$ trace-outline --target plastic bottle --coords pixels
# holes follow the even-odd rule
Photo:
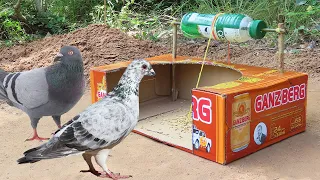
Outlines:
[[[212,31],[212,38],[219,41],[240,42],[245,42],[251,39],[261,39],[265,36],[266,32],[262,31],[262,29],[267,28],[267,24],[261,20],[254,20],[250,17],[242,14],[225,14],[221,13],[217,14],[206,14],[192,13],[188,13],[183,16],[181,23],[181,29],[184,35],[189,38],[199,38],[204,37],[209,38]],[[213,31],[211,30],[213,26]]]

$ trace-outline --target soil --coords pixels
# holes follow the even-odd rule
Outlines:
[[[53,61],[53,57],[58,53],[60,48],[64,45],[72,45],[78,47],[82,54],[84,62],[86,76],[88,77],[90,67],[108,64],[120,61],[125,61],[130,60],[133,58],[141,58],[153,56],[168,52],[166,46],[155,45],[151,42],[145,41],[140,41],[128,36],[116,29],[111,29],[104,25],[91,25],[86,28],[80,29],[68,34],[49,37],[23,45],[18,45],[13,47],[0,49],[0,67],[8,71],[19,71],[32,69],[38,67],[49,66]]]
[[[43,39],[29,43],[12,47],[0,48],[0,67],[8,71],[21,71],[51,65],[54,57],[57,53],[62,45],[72,45],[78,47],[82,54],[85,66],[85,74],[87,78],[91,67],[109,64],[121,61],[131,60],[137,58],[145,58],[172,52],[172,46],[171,39],[162,42],[156,43],[149,41],[144,41],[135,39],[116,29],[110,28],[108,26],[95,24],[75,31],[71,33],[67,34],[47,37]],[[266,43],[263,39],[259,41],[249,42],[249,47],[242,47],[236,44],[230,47],[231,62],[258,66],[262,66],[276,68],[278,63],[275,49],[266,47]],[[309,73],[310,76],[317,77],[320,73],[320,49],[315,49],[312,51],[302,51],[298,54],[287,53],[285,57],[285,68],[288,70],[294,70]],[[177,54],[190,56],[203,57],[207,43],[203,41],[185,41],[181,34],[178,36],[178,47]],[[226,44],[212,41],[207,58],[226,62],[228,49]]]
[[[201,179],[243,179],[247,180],[262,179],[270,180],[299,179],[320,179],[320,172],[316,170],[320,165],[319,151],[320,147],[320,112],[318,108],[320,104],[320,86],[319,82],[320,64],[320,50],[316,48],[311,51],[303,50],[298,54],[285,54],[285,66],[287,70],[295,70],[309,73],[310,79],[308,88],[307,131],[276,144],[225,166],[223,166],[151,140],[142,136],[132,133],[124,141],[114,148],[108,161],[108,167],[113,171],[133,175],[132,180],[146,179],[151,180],[171,179],[175,180],[184,179],[188,180]],[[49,37],[23,45],[0,49],[0,66],[8,71],[21,71],[49,65],[53,62],[53,57],[58,51],[61,46],[67,44],[76,46],[81,50],[85,65],[87,78],[90,67],[139,58],[144,58],[167,53],[171,53],[171,41],[156,43],[148,41],[140,41],[130,37],[125,34],[102,25],[91,25],[68,34]],[[76,180],[93,179],[100,179],[89,173],[80,173],[79,170],[87,170],[87,165],[81,156],[74,156],[58,159],[42,161],[34,164],[18,165],[15,161],[22,156],[22,153],[26,150],[41,144],[41,142],[24,142],[24,140],[31,137],[32,133],[28,116],[18,109],[1,104],[0,109],[0,144],[0,170],[1,168],[0,179],[26,180],[41,179],[47,180],[64,179]],[[252,43],[247,47],[242,47],[236,44],[231,44],[231,62],[270,67],[276,67],[275,50],[264,45],[264,41],[258,41],[257,44]],[[206,42],[179,41],[178,55],[185,55],[202,57],[206,47]],[[225,61],[227,56],[227,45],[212,41],[207,58]],[[90,94],[88,91],[76,106],[62,117],[62,123],[66,122],[90,104]],[[38,126],[40,136],[50,136],[50,132],[54,132],[56,127],[52,119],[45,116],[40,122]]]

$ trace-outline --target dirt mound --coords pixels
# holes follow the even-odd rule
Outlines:
[[[269,48],[262,42],[258,45],[252,44],[246,47],[242,47],[238,45],[231,45],[230,50],[230,57],[231,63],[244,64],[254,66],[259,66],[273,68],[279,68],[279,61],[276,48]],[[284,55],[285,70],[289,70],[303,72],[308,73],[310,77],[320,77],[320,49],[313,49],[312,51],[302,50],[296,54],[288,52]],[[210,46],[208,53],[207,58],[220,61],[227,61],[228,49],[227,44],[217,43],[219,42],[213,42]],[[203,57],[206,49],[206,43],[199,44],[193,44],[183,45],[178,48],[178,53],[183,55],[196,56]],[[288,51],[290,48],[288,46]]]
[[[142,58],[159,55],[167,52],[167,48],[161,45],[156,45],[149,41],[141,41],[128,36],[116,29],[109,28],[104,25],[91,25],[86,28],[80,29],[68,34],[49,37],[23,45],[19,45],[9,48],[4,48],[0,49],[0,67],[1,67],[8,71],[19,71],[32,69],[38,67],[48,66],[53,63],[53,58],[59,50],[62,45],[72,45],[78,47],[82,54],[84,60],[86,77],[88,75],[90,67],[108,64],[118,61],[125,61],[130,60],[133,58]]]
[[[149,41],[144,41],[135,39],[116,29],[109,28],[104,25],[91,25],[85,28],[79,29],[71,33],[49,37],[23,45],[18,45],[13,47],[0,49],[0,67],[8,71],[21,71],[51,65],[55,55],[63,45],[73,45],[79,48],[83,56],[85,67],[85,74],[87,78],[91,67],[129,60],[136,58],[144,58],[169,53],[171,53],[172,42],[170,38],[165,42],[156,43]],[[261,41],[256,41],[247,47],[243,47],[233,44],[231,46],[231,62],[258,66],[262,66],[274,68],[278,67],[278,60],[276,56],[276,49],[267,48],[263,40]],[[306,72],[314,77],[320,75],[320,55],[319,49],[311,52],[301,52],[298,54],[286,54],[285,59],[285,66],[287,70],[294,70]],[[178,55],[186,55],[190,56],[203,57],[206,47],[206,41],[191,42],[182,40],[184,38],[178,38]],[[218,42],[212,41],[207,58],[215,60],[225,61],[227,56],[227,45]]]

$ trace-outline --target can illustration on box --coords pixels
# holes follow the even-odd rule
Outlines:
[[[250,132],[251,110],[251,99],[248,92],[243,94],[241,94],[234,97],[234,101],[232,105],[232,122],[231,137],[230,135],[231,141],[231,148],[233,152],[238,152],[242,150],[247,148],[250,142]]]
[[[98,100],[99,100],[104,97],[107,93],[106,91],[107,87],[106,86],[106,78],[104,75],[100,83],[97,83],[97,89],[98,87],[97,91],[97,95],[96,93]]]

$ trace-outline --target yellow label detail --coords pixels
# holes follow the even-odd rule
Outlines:
[[[271,131],[271,139],[273,139],[285,134],[286,133],[285,128],[283,128],[279,125],[280,126],[273,127]]]
[[[263,79],[250,77],[243,77],[245,76],[241,77],[241,78],[237,80],[241,82],[254,83],[261,81]]]
[[[290,126],[291,130],[297,128],[304,126],[303,125],[303,120],[301,116],[300,116],[293,118],[291,121],[291,122]]]
[[[274,73],[278,71],[279,70],[272,70],[268,71],[254,75],[252,76],[257,76],[257,77],[265,75]]]
[[[106,90],[106,79],[104,75],[101,82],[102,83],[97,83],[98,90]]]
[[[208,86],[204,88],[208,88],[221,89],[226,89],[236,87],[242,84],[237,82],[232,81],[232,82],[221,83],[214,86]]]

